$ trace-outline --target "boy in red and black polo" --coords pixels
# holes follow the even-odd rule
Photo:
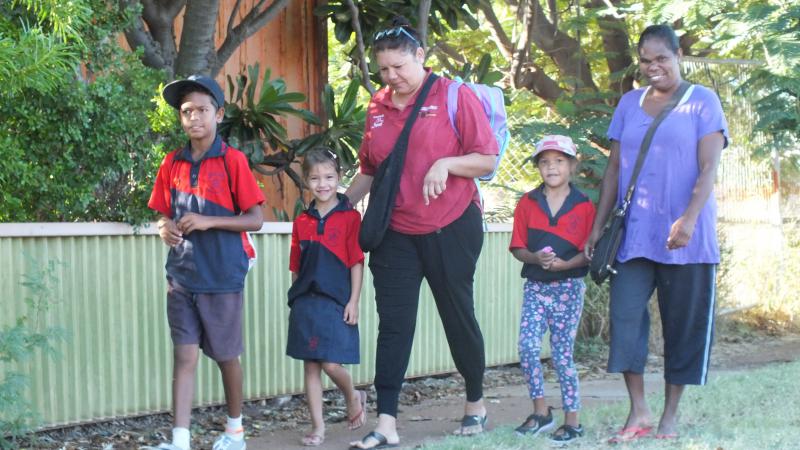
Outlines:
[[[264,199],[243,153],[227,146],[217,134],[217,125],[223,119],[224,93],[213,79],[203,76],[193,76],[166,85],[162,94],[165,100],[179,111],[182,126],[190,141],[185,147],[169,153],[161,164],[148,206],[160,213],[158,227],[161,238],[170,248],[166,264],[168,288],[167,312],[174,349],[173,386],[173,405],[174,423],[172,443],[161,443],[157,449],[190,450],[189,430],[196,366],[200,349],[217,363],[222,375],[228,412],[226,430],[214,443],[213,450],[241,450],[246,448],[241,414],[242,398],[242,371],[239,360],[242,350],[242,319],[243,287],[250,260],[256,255],[245,231],[259,231],[263,222],[261,205]]]

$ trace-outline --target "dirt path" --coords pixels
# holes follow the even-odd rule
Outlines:
[[[442,439],[458,425],[455,419],[461,415],[462,402],[461,396],[454,394],[434,399],[424,399],[415,404],[402,406],[400,412],[399,431],[403,448],[415,448],[426,442]],[[772,363],[800,360],[800,336],[789,336],[781,338],[755,338],[751,340],[718,343],[712,355],[712,374],[721,372],[746,370]],[[488,387],[485,391],[490,417],[490,428],[505,425],[518,425],[529,412],[531,406],[526,389],[516,368],[499,369],[509,373],[493,374],[505,379],[509,383]],[[618,376],[593,372],[581,381],[582,400],[586,409],[596,404],[623,400],[627,398],[623,384]],[[296,427],[263,432],[259,436],[248,439],[248,449],[255,450],[297,449],[303,448],[299,443],[300,435],[307,429],[307,425],[298,423]],[[361,429],[353,432],[346,430],[344,422],[328,424],[326,441],[319,449],[345,449],[349,441],[358,439],[369,431],[374,424],[374,391],[370,399],[370,421]],[[652,358],[650,366],[655,370],[645,376],[648,393],[663,390],[663,381],[658,364],[660,358]],[[549,404],[559,405],[558,384],[550,379],[545,388]]]
[[[404,448],[412,448],[443,438],[459,424],[454,420],[462,415],[463,382],[458,375],[413,380],[405,384],[401,396],[399,430]],[[86,449],[136,449],[141,445],[157,443],[166,439],[171,427],[171,417],[166,413],[65,428],[38,433],[36,442],[24,446],[28,448],[69,450]],[[251,402],[245,405],[246,426],[248,430],[248,449],[253,450],[288,450],[304,448],[299,444],[300,435],[308,429],[307,413],[301,396]],[[800,360],[800,336],[769,337],[756,335],[737,338],[722,336],[712,352],[712,373],[747,370],[773,363]],[[485,393],[490,416],[489,428],[519,424],[530,411],[530,404],[519,368],[511,366],[486,370]],[[582,400],[585,408],[627,398],[619,375],[609,375],[604,372],[605,363],[601,356],[595,360],[580,357],[578,367],[581,377]],[[359,439],[375,425],[375,393],[371,390],[369,402],[369,422],[362,429],[352,432],[345,429],[344,406],[339,392],[326,393],[327,440],[319,449],[345,449],[349,441]],[[224,410],[220,406],[195,410],[192,415],[193,449],[208,449],[223,426]],[[649,362],[646,376],[648,393],[663,390],[660,365],[661,358],[653,356]],[[560,405],[553,370],[546,370],[546,391],[550,405]]]

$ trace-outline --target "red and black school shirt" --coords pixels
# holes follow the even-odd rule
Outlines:
[[[249,167],[246,156],[242,152],[227,146],[218,135],[211,147],[199,161],[192,161],[190,144],[167,154],[160,167],[148,205],[152,209],[177,222],[183,215],[190,212],[208,216],[233,216],[254,206],[263,203],[265,199]],[[246,233],[215,229],[196,231],[183,236],[183,242],[169,250],[166,265],[167,275],[192,292],[203,293],[239,292],[243,289],[249,258],[256,255]]]
[[[310,294],[327,296],[344,306],[349,302],[351,291],[350,269],[355,265],[364,261],[364,255],[358,243],[358,238],[361,221],[360,213],[353,209],[347,197],[342,194],[337,194],[339,203],[322,218],[315,207],[315,202],[311,203],[310,207],[296,218],[293,224],[289,269],[298,275],[288,293],[289,307],[299,297]]]
[[[515,210],[512,237],[509,249],[525,248],[532,252],[536,252],[550,245],[558,258],[567,261],[582,252],[592,228],[595,211],[594,206],[587,196],[570,184],[570,192],[558,212],[553,215],[549,209],[542,185],[529,192],[521,198]],[[588,272],[588,266],[555,272],[544,270],[540,265],[524,263],[521,273],[521,277],[536,281],[550,281],[584,277]]]

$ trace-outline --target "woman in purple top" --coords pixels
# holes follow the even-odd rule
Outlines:
[[[713,330],[715,271],[720,258],[716,235],[716,205],[712,192],[719,159],[728,139],[727,125],[717,94],[703,86],[693,85],[657,129],[638,178],[617,260],[617,274],[612,276],[610,309],[611,333],[608,372],[623,373],[630,400],[630,410],[625,426],[610,440],[618,442],[636,439],[652,433],[651,414],[644,397],[643,373],[647,357],[649,328],[648,299],[657,290],[664,337],[665,404],[655,436],[661,438],[677,438],[676,415],[680,398],[686,384],[705,385]],[[593,228],[585,248],[589,258],[614,205],[624,197],[645,132],[682,82],[679,64],[682,54],[675,32],[667,25],[654,25],[645,29],[638,42],[639,65],[650,86],[627,92],[620,100],[608,130],[611,148]]]

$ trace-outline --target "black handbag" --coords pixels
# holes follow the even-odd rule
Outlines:
[[[420,92],[391,153],[382,162],[374,174],[370,190],[368,205],[363,217],[359,234],[359,244],[363,252],[370,252],[379,246],[389,226],[403,168],[411,130],[432,85],[438,77],[436,74],[431,73],[428,77]]]
[[[643,139],[626,193],[621,205],[613,209],[610,217],[604,227],[601,236],[595,245],[594,251],[589,267],[589,275],[595,283],[600,285],[612,274],[618,273],[614,268],[616,258],[624,233],[625,223],[635,188],[636,182],[657,127],[675,107],[691,85],[684,80],[665,106],[649,127]]]

